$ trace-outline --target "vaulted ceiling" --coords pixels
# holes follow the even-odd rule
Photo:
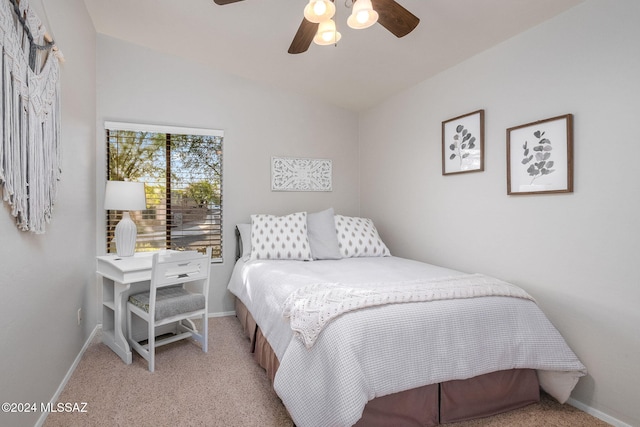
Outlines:
[[[222,6],[217,5],[211,0],[84,0],[97,32],[156,50],[187,58],[245,78],[304,95],[314,97],[350,110],[361,111],[464,60],[577,5],[584,0],[396,0],[420,19],[418,27],[406,37],[397,38],[379,24],[363,30],[353,30],[345,24],[350,11],[351,0],[335,0],[337,12],[335,20],[342,37],[337,46],[320,46],[312,44],[306,53],[293,55],[286,52],[302,20],[306,0],[246,0]]]

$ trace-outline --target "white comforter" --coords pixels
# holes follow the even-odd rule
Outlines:
[[[567,400],[579,377],[586,374],[585,368],[535,303],[530,300],[497,296],[384,305],[350,312],[336,318],[325,326],[310,350],[294,335],[287,318],[282,315],[285,299],[298,288],[317,283],[339,283],[355,287],[376,283],[424,280],[463,274],[455,271],[396,257],[354,258],[331,261],[238,261],[228,287],[248,308],[281,362],[274,381],[274,387],[297,426],[350,426],[358,420],[366,403],[373,398],[434,383],[455,379],[464,379],[495,371],[517,368],[537,368],[541,387],[561,402]]]

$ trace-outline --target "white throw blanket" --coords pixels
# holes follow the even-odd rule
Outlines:
[[[434,279],[427,281],[416,281],[387,283],[370,288],[358,288],[337,284],[315,284],[294,290],[284,303],[283,316],[290,319],[291,328],[304,343],[307,348],[311,348],[319,334],[328,322],[341,315],[350,311],[371,307],[389,304],[420,302],[449,299],[471,298],[489,296],[500,296],[522,298],[535,301],[530,295],[520,288],[495,278],[479,274],[468,274]]]

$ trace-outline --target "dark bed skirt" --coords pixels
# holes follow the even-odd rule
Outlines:
[[[535,371],[530,369],[514,369],[494,372],[463,380],[457,380],[428,385],[373,399],[367,403],[361,418],[355,425],[360,427],[413,426],[427,427],[447,423],[462,421],[490,416],[516,409],[540,401],[539,383]],[[266,372],[272,383],[279,365],[278,359],[251,315],[242,302],[236,299],[236,315],[250,341],[255,360]]]

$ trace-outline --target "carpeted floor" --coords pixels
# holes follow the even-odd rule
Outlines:
[[[59,398],[59,402],[86,402],[86,413],[50,413],[44,427],[69,426],[171,426],[279,427],[294,426],[285,409],[273,391],[264,371],[253,360],[249,352],[249,341],[243,336],[239,322],[235,317],[209,318],[209,353],[203,353],[198,344],[184,340],[159,348],[156,353],[156,369],[154,373],[148,373],[146,361],[134,353],[133,365],[125,365],[120,358],[101,342],[99,336],[88,348],[72,377]],[[609,426],[603,422],[568,405],[561,405],[544,394],[541,402],[506,414],[468,422],[449,424],[450,427],[476,427],[537,426],[566,427]]]

